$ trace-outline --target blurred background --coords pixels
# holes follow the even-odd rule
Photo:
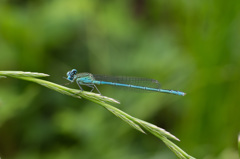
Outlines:
[[[240,52],[240,1],[206,1],[198,0],[194,1],[186,0],[173,1],[165,0],[69,0],[0,0],[0,70],[15,70],[47,73],[51,76],[44,79],[63,85],[68,82],[61,77],[66,76],[66,72],[74,68],[81,72],[90,72],[96,74],[119,75],[151,78],[159,80],[163,88],[183,91],[188,94],[184,97],[166,94],[154,93],[141,93],[103,86],[98,87],[102,94],[120,100],[122,104],[115,106],[133,116],[152,123],[170,132],[179,138],[182,142],[174,142],[189,154],[197,158],[212,159],[237,159],[237,137],[240,125],[240,100],[239,96],[240,88]],[[84,99],[79,100],[59,93],[33,83],[11,78],[0,78],[0,158],[5,159],[67,159],[72,158],[80,159],[174,159],[178,158],[160,140],[150,134],[142,134],[131,127],[100,106]],[[67,87],[78,88],[77,84],[73,83]]]

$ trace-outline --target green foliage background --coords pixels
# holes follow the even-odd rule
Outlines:
[[[85,0],[0,0],[0,70],[15,70],[39,72],[50,74],[46,79],[63,85],[68,82],[62,78],[71,68],[76,68],[80,72],[88,72],[99,74],[135,76],[157,79],[161,82],[163,88],[179,90],[186,92],[187,96],[181,97],[167,94],[127,92],[123,90],[106,86],[99,87],[102,94],[117,99],[121,102],[120,109],[134,116],[152,123],[169,131],[181,140],[178,145],[189,154],[197,158],[214,159],[237,159],[237,140],[240,124],[240,100],[239,96],[240,88],[240,44],[240,1],[235,0],[231,1],[194,1],[182,0],[178,1],[164,0],[93,0],[89,1]],[[14,159],[40,158],[45,159],[55,158],[60,159],[77,158],[90,159],[96,158],[101,159],[140,159],[177,158],[160,140],[153,136],[141,134],[105,110],[93,103],[69,97],[29,82],[8,78],[0,78],[0,157]],[[78,88],[75,82],[68,87]]]

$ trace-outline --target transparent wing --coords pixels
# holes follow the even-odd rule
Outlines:
[[[120,76],[116,76],[100,75],[94,75],[92,76],[96,79],[94,80],[101,81],[112,82],[117,83],[133,85],[137,86],[141,86],[146,87],[159,89],[160,88],[160,84],[157,80],[145,78],[137,77],[132,77]],[[129,87],[122,87],[124,88],[128,88]],[[135,89],[136,88],[131,88],[130,86],[131,89]],[[139,90],[138,88],[137,90]]]

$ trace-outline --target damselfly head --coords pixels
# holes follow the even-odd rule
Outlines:
[[[66,79],[72,82],[73,82],[74,78],[74,75],[76,75],[77,71],[76,69],[72,69],[72,70],[67,72],[67,78]]]

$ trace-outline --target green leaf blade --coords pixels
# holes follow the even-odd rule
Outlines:
[[[19,77],[46,77],[50,75],[47,74],[34,72],[30,72],[16,71],[0,71],[0,76],[6,76],[18,78]]]

